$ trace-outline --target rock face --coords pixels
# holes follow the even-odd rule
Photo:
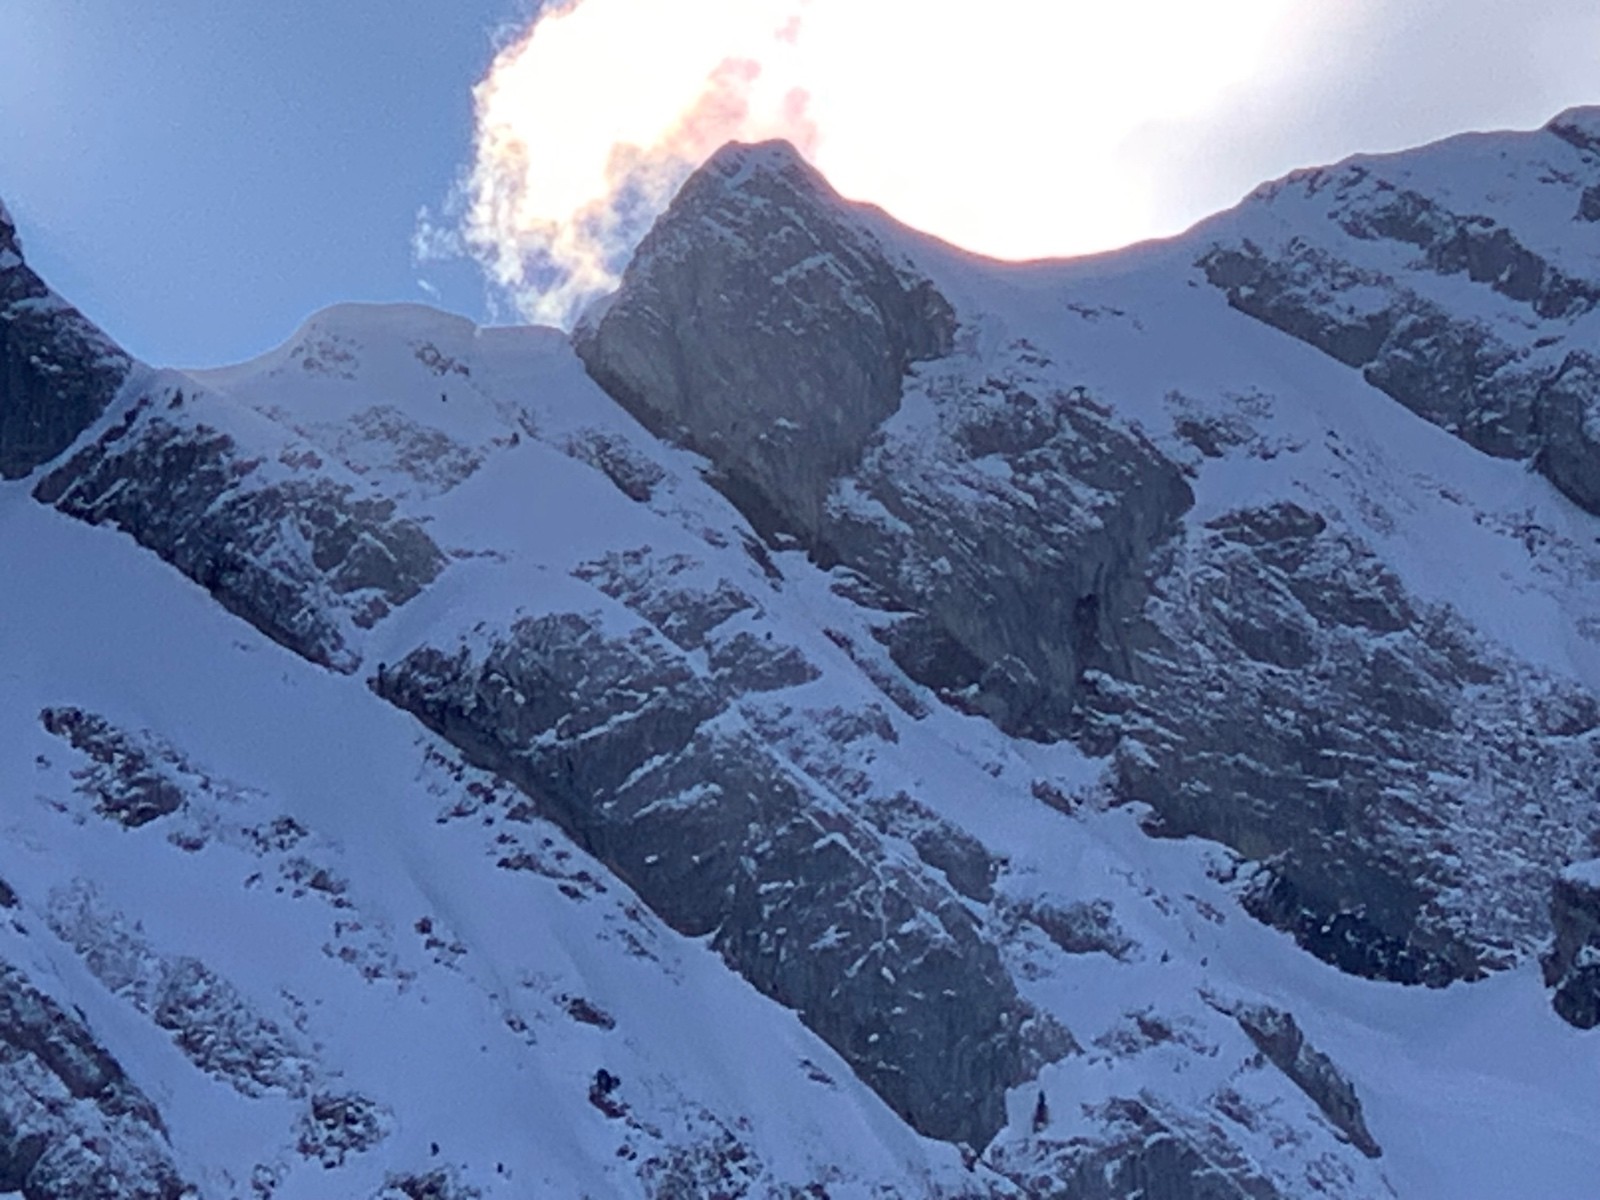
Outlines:
[[[891,335],[881,307],[837,298],[788,315],[788,335],[840,355],[900,364],[900,397],[840,406],[862,417],[845,453],[835,437],[812,438],[791,366],[766,349],[768,305],[788,304],[796,263],[836,281],[886,276],[891,256],[862,265],[871,236],[789,153],[772,146],[725,151],[660,221],[608,310],[578,341],[590,373],[636,413],[709,456],[752,521],[799,531],[823,561],[846,564],[884,612],[877,631],[899,668],[952,705],[988,716],[1005,732],[1045,740],[1071,735],[1089,750],[1117,752],[1119,795],[1153,805],[1169,833],[1216,838],[1263,865],[1248,895],[1251,910],[1342,970],[1437,986],[1510,963],[1541,943],[1549,862],[1568,858],[1590,830],[1584,779],[1595,767],[1594,746],[1573,736],[1600,718],[1585,696],[1474,653],[1472,632],[1447,613],[1418,604],[1372,550],[1296,503],[1226,513],[1200,530],[1179,530],[1192,491],[1173,458],[1082,388],[1066,386],[1060,363],[1022,338],[975,358],[930,324],[924,336]],[[1385,349],[1395,331],[1420,337],[1375,277],[1310,246],[1269,255],[1253,246],[1212,249],[1202,265],[1235,306],[1281,325],[1350,365],[1386,364],[1368,376],[1435,422],[1471,425],[1486,450],[1560,458],[1567,492],[1581,499],[1585,442],[1575,435],[1537,442],[1535,429],[1583,421],[1584,356],[1570,351],[1560,372],[1530,383],[1520,417],[1497,422],[1438,407],[1481,392],[1466,365],[1485,361],[1488,332],[1434,310],[1425,325],[1463,350],[1448,362]],[[1418,196],[1394,197],[1357,172],[1341,187],[1341,237],[1391,237],[1426,250],[1427,270],[1479,282],[1506,301],[1564,321],[1587,312],[1599,292],[1505,237],[1462,223]],[[1463,784],[1446,782],[1468,756],[1480,762],[1470,792],[1513,795],[1534,770],[1547,811],[1463,802]],[[1323,278],[1388,299],[1369,321],[1320,296]],[[736,388],[628,367],[705,360]],[[708,277],[725,308],[716,324],[700,324],[699,288]],[[748,463],[774,439],[783,444],[784,477]],[[941,346],[936,360],[910,364],[897,346]],[[1473,878],[1501,880],[1515,901],[1473,889]],[[1194,695],[1248,696],[1249,702],[1195,705]],[[836,398],[869,394],[834,383]],[[740,413],[742,439],[723,417]]]
[[[1545,982],[1554,988],[1552,1003],[1560,1017],[1582,1030],[1600,1025],[1600,860],[1587,860],[1567,868],[1555,882],[1550,910],[1555,932],[1554,944],[1544,959]]]
[[[1223,290],[1236,308],[1301,339],[1362,372],[1369,381],[1417,413],[1497,457],[1527,457],[1576,503],[1600,513],[1600,442],[1595,438],[1600,401],[1591,354],[1576,350],[1560,357],[1542,351],[1530,366],[1528,351],[1476,315],[1456,314],[1379,271],[1357,267],[1320,248],[1300,244],[1270,254],[1253,245],[1212,251],[1200,261],[1210,282]],[[1525,300],[1540,316],[1563,320],[1574,307],[1586,313],[1593,305],[1592,286],[1560,282],[1527,296],[1522,290],[1506,292],[1495,281],[1519,277],[1515,263],[1503,263],[1501,276],[1469,276],[1513,299]],[[1529,271],[1542,279],[1545,267]]]
[[[1367,380],[1409,408],[1491,455],[1528,459],[1577,504],[1600,514],[1600,383],[1583,329],[1600,301],[1600,274],[1584,256],[1559,257],[1585,240],[1576,231],[1600,186],[1600,154],[1590,132],[1592,115],[1577,110],[1552,121],[1524,165],[1497,190],[1449,192],[1410,166],[1405,156],[1358,160],[1338,167],[1302,172],[1260,190],[1240,211],[1249,232],[1226,233],[1198,261],[1208,279],[1237,308],[1362,371]],[[1567,228],[1544,226],[1543,210],[1558,203]]]
[[[444,568],[444,556],[416,522],[397,515],[392,499],[356,496],[351,485],[315,472],[297,473],[293,457],[269,463],[241,448],[236,437],[189,415],[182,385],[172,386],[141,398],[120,421],[37,484],[35,497],[85,521],[121,528],[211,592],[226,607],[295,652],[332,669],[353,671],[357,660],[347,646],[351,627],[367,628],[415,595]]]
[[[905,260],[887,251],[812,169],[786,143],[726,146],[689,180],[628,266],[620,293],[574,343],[592,375],[650,429],[681,441],[716,462],[723,487],[761,527],[795,533],[815,545],[824,533],[823,505],[833,480],[853,468],[872,433],[898,408],[902,378],[911,364],[949,352],[955,319],[947,301]]]
[[[49,289],[25,263],[13,220],[0,204],[0,478],[19,478],[58,455],[105,410],[131,369],[131,359],[89,321]]]
[[[1359,1100],[1350,1081],[1327,1056],[1309,1044],[1291,1013],[1265,1005],[1243,1005],[1234,1014],[1241,1027],[1266,1057],[1315,1102],[1330,1122],[1364,1154],[1371,1158],[1381,1157],[1382,1151],[1367,1128]]]
[[[986,936],[935,863],[892,863],[873,824],[799,777],[761,741],[729,724],[728,695],[699,677],[683,653],[738,641],[714,630],[752,601],[725,592],[697,598],[679,589],[672,604],[656,609],[678,646],[642,628],[625,637],[607,636],[592,618],[573,612],[519,621],[481,657],[468,651],[419,650],[373,679],[374,688],[463,749],[472,761],[515,782],[553,820],[615,871],[676,929],[692,937],[708,936],[727,962],[764,993],[793,1008],[916,1128],[929,1135],[982,1146],[1003,1123],[1003,1092],[1028,1074],[1030,1017]],[[633,589],[635,604],[653,609],[649,594]]]
[[[171,1160],[166,1133],[157,1110],[82,1022],[32,985],[17,966],[0,962],[0,1193],[20,1193],[27,1200],[77,1200],[114,1195],[132,1200],[177,1200],[186,1190]]]
[[[1373,554],[1359,551],[1335,569],[1322,516],[1298,513],[1318,526],[1295,534],[1267,514],[1234,514],[1210,523],[1213,564],[1167,596],[1169,650],[1156,655],[1148,724],[1174,733],[1124,744],[1125,779],[1180,831],[1205,832],[1270,865],[1249,899],[1253,910],[1345,970],[1414,982],[1445,983],[1529,954],[1546,926],[1533,904],[1558,864],[1581,852],[1592,825],[1584,799],[1595,717],[1594,696],[1469,650],[1476,636],[1445,612],[1428,613],[1400,594]],[[1415,413],[1490,456],[1523,459],[1581,508],[1600,514],[1600,377],[1590,348],[1600,285],[1585,199],[1600,182],[1594,110],[1574,110],[1496,159],[1467,137],[1412,154],[1357,159],[1269,184],[1205,231],[1198,267],[1234,308],[1321,351]],[[1178,696],[1223,680],[1214,670],[1165,672],[1202,644],[1211,663],[1226,661],[1229,690],[1268,688],[1253,704],[1273,719],[1219,743],[1198,731],[1205,719],[1173,721]],[[1456,856],[1463,821],[1477,828],[1470,868]],[[1491,904],[1474,902],[1472,880],[1505,879]],[[1186,776],[1176,794],[1150,795],[1155,777],[1171,780],[1180,761]],[[1506,804],[1507,787],[1540,797],[1540,804]],[[1268,816],[1279,796],[1301,816]],[[1532,527],[1524,532],[1530,555],[1544,531]],[[1487,697],[1498,716],[1475,717]],[[1428,762],[1432,783],[1412,773]],[[1515,916],[1498,900],[1514,894]]]
[[[728,494],[758,529],[794,532],[824,561],[843,562],[873,582],[908,619],[886,635],[902,668],[950,699],[991,715],[1006,731],[1043,739],[1075,729],[1079,679],[1086,669],[1131,668],[1146,556],[1172,529],[1191,497],[1176,467],[1108,410],[1048,377],[1049,362],[1024,342],[1012,346],[999,364],[953,353],[956,315],[932,284],[893,252],[784,143],[727,147],[692,179],[643,244],[613,301],[574,341],[592,376],[645,424],[710,456]],[[904,392],[917,411],[896,421]]]
[[[1178,468],[1143,435],[1079,389],[1063,387],[1050,359],[1020,341],[982,365],[959,356],[921,369],[907,393],[918,411],[886,429],[855,474],[838,485],[830,503],[829,543],[842,560],[881,589],[894,611],[879,632],[901,669],[954,705],[986,715],[1008,733],[1044,741],[1072,734],[1101,745],[1084,695],[1085,677],[1097,672],[1132,678],[1151,635],[1142,615],[1152,553],[1171,536],[1193,497]]]
[[[1535,403],[1540,446],[1534,465],[1576,503],[1590,512],[1600,513],[1600,358],[1583,351],[1573,351],[1564,359],[1554,375],[1543,382]]]
[[[1354,974],[1437,986],[1507,964],[1540,944],[1545,920],[1539,901],[1550,863],[1572,855],[1595,827],[1589,779],[1600,764],[1590,731],[1600,726],[1600,707],[1583,691],[1480,653],[1459,618],[1416,602],[1372,550],[1300,505],[1284,503],[1222,514],[1191,535],[1158,581],[1150,614],[1163,642],[1144,657],[1142,679],[1106,699],[1120,706],[1119,785],[1124,795],[1152,804],[1169,834],[1214,837],[1264,865],[1246,902],[1259,917],[1290,932],[1317,955]],[[1226,705],[1194,704],[1191,697],[1227,694]],[[1521,802],[1526,789],[1542,797],[1537,809]]]

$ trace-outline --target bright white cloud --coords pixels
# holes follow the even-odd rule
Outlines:
[[[1481,68],[1453,89],[1429,53],[1477,59],[1518,50],[1539,60],[1513,62],[1507,76],[1550,79],[1549,54],[1574,58],[1571,43],[1531,50],[1550,23],[1493,12],[1490,0],[1203,0],[989,0],[982,6],[939,0],[572,0],[547,6],[526,33],[502,51],[474,93],[478,125],[475,158],[459,199],[460,239],[527,319],[568,323],[588,298],[611,287],[626,256],[687,174],[724,140],[787,136],[847,195],[874,201],[907,222],[975,250],[1009,258],[1082,253],[1178,230],[1272,173],[1374,144],[1362,131],[1418,126],[1400,111],[1384,127],[1382,97],[1405,95],[1404,80],[1372,78],[1373,64],[1407,62],[1448,115],[1484,92]],[[1340,121],[1366,103],[1378,121]],[[1278,113],[1302,132],[1296,142],[1273,123]],[[1417,141],[1452,129],[1416,129]],[[1547,0],[1554,9],[1591,0]]]
[[[733,137],[790,136],[810,149],[800,98],[791,85],[776,93],[792,46],[786,10],[793,0],[696,0],[668,5],[655,0],[590,0],[548,8],[527,33],[500,53],[474,92],[477,121],[476,157],[466,189],[462,238],[529,319],[566,323],[587,298],[611,285],[623,257],[688,174],[719,145]]]

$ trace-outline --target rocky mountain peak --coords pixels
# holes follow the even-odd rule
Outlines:
[[[737,191],[759,177],[768,179],[781,178],[798,191],[809,191],[819,196],[837,199],[837,194],[824,176],[810,164],[793,144],[784,138],[751,143],[730,141],[714,152],[694,177],[700,187],[720,186],[729,191]]]
[[[704,453],[717,464],[721,484],[760,528],[781,529],[814,542],[822,532],[824,500],[832,481],[854,465],[875,429],[898,408],[903,377],[913,363],[948,353],[956,326],[952,308],[930,281],[878,239],[861,209],[846,204],[786,142],[724,146],[691,178],[639,248],[612,303],[579,333],[575,344],[591,375],[649,428]]]
[[[914,678],[993,717],[1005,730],[1034,737],[1056,737],[1078,721],[1078,681],[1084,670],[1128,663],[1137,639],[1140,564],[1191,501],[1178,469],[1142,438],[1019,344],[1000,363],[955,350],[958,312],[901,247],[900,229],[866,207],[842,200],[785,142],[725,146],[688,183],[642,244],[611,304],[574,339],[591,377],[647,426],[708,456],[718,485],[762,533],[794,535],[822,561],[856,570],[915,618],[884,634],[898,663]],[[1045,529],[1085,532],[1070,554]],[[896,417],[909,396],[919,415]],[[953,467],[961,481],[931,481]],[[999,461],[1009,484],[994,482]]]

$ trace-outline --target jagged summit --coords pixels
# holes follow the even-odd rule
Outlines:
[[[696,173],[729,189],[739,189],[756,175],[785,175],[795,182],[801,182],[825,196],[837,196],[821,172],[811,165],[793,144],[785,139],[769,139],[764,141],[751,143],[731,141],[718,148]]]
[[[831,479],[856,462],[870,434],[898,407],[902,377],[912,363],[948,353],[955,324],[950,304],[903,255],[885,245],[787,142],[726,145],[689,179],[641,245],[602,315],[579,330],[575,343],[591,374],[649,427],[717,460],[726,487],[762,507],[758,524],[800,535],[816,546],[823,530],[822,504]]]

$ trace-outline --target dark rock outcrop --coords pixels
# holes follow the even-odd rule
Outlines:
[[[167,768],[151,751],[98,716],[75,708],[48,708],[39,715],[46,732],[62,738],[88,758],[91,765],[75,773],[81,791],[94,798],[98,813],[131,829],[176,812],[184,802],[184,793]]]
[[[829,510],[828,540],[834,554],[881,589],[904,615],[891,617],[880,632],[900,669],[959,707],[987,715],[1005,732],[1041,740],[1072,735],[1103,751],[1083,704],[1085,675],[1096,671],[1132,678],[1150,634],[1142,616],[1153,553],[1172,535],[1193,497],[1179,469],[1142,435],[1081,390],[1064,390],[1041,376],[1047,360],[1020,343],[976,379],[972,364],[955,359],[925,367],[915,379],[919,402],[929,406],[931,429],[890,430],[870,449],[860,469],[837,489]]]
[[[1460,216],[1438,202],[1407,188],[1383,187],[1340,208],[1337,222],[1350,236],[1363,239],[1385,239],[1411,245],[1422,251],[1422,266],[1441,275],[1463,274],[1512,300],[1529,306],[1540,318],[1560,318],[1580,315],[1600,304],[1600,284],[1570,275],[1523,244],[1511,230],[1488,216]],[[1356,167],[1337,186],[1353,191],[1367,180],[1366,168]]]
[[[1567,143],[1582,154],[1589,156],[1590,163],[1600,163],[1600,106],[1578,106],[1564,111],[1550,120],[1544,130]]]
[[[439,1169],[421,1174],[390,1174],[386,1179],[385,1186],[373,1196],[373,1200],[479,1200],[482,1194],[478,1189],[460,1181],[457,1172],[450,1169]]]
[[[1158,581],[1150,614],[1164,640],[1145,655],[1138,684],[1108,691],[1102,699],[1123,736],[1116,755],[1121,794],[1152,805],[1164,833],[1212,837],[1262,865],[1245,894],[1247,908],[1324,959],[1353,974],[1435,986],[1481,974],[1537,947],[1546,927],[1542,904],[1553,865],[1571,856],[1597,822],[1588,799],[1600,749],[1579,734],[1600,722],[1593,699],[1525,668],[1485,659],[1458,618],[1418,604],[1371,550],[1312,511],[1288,502],[1225,513],[1190,535]]]
[[[1578,220],[1586,222],[1600,222],[1600,183],[1586,189],[1581,196],[1576,216]]]
[[[1562,362],[1557,372],[1543,383],[1534,406],[1540,447],[1534,465],[1571,499],[1589,512],[1600,513],[1600,357],[1584,351],[1573,351]]]
[[[19,478],[58,455],[104,412],[130,371],[132,360],[78,311],[59,298],[25,263],[14,222],[0,203],[0,478]]]
[[[35,489],[36,498],[88,523],[116,525],[211,592],[224,606],[288,648],[321,665],[348,672],[356,667],[346,624],[367,628],[413,597],[443,569],[445,557],[416,522],[398,515],[393,500],[355,496],[348,486],[316,473],[299,476],[269,469],[227,433],[171,415],[185,403],[181,389],[173,389],[163,410],[145,396],[115,425],[44,478]]]
[[[1600,860],[1588,860],[1568,868],[1554,882],[1551,903],[1551,917],[1555,932],[1554,943],[1543,959],[1545,982],[1554,989],[1552,1003],[1559,1016],[1581,1030],[1600,1026]]]
[[[0,962],[0,1193],[20,1192],[26,1200],[83,1200],[114,1195],[132,1200],[176,1200],[186,1189],[171,1159],[164,1126],[149,1099],[127,1077],[122,1068],[79,1019],[33,985],[16,966]]]
[[[371,1099],[358,1093],[317,1092],[310,1099],[310,1104],[299,1125],[296,1148],[302,1156],[317,1161],[327,1170],[342,1165],[349,1156],[369,1151],[383,1140],[393,1122],[393,1116]]]
[[[1215,249],[1201,261],[1211,281],[1226,291],[1233,306],[1320,349],[1362,372],[1367,380],[1415,412],[1488,453],[1502,457],[1526,457],[1568,497],[1591,512],[1600,512],[1600,381],[1592,354],[1577,350],[1542,366],[1476,318],[1455,316],[1388,277],[1335,261],[1322,251],[1306,246],[1291,247],[1288,254],[1270,258],[1248,245],[1243,250]],[[1365,309],[1340,302],[1342,293],[1376,289],[1390,294],[1388,305]]]
[[[1029,1015],[984,933],[945,878],[888,854],[873,823],[816,790],[759,740],[728,723],[725,695],[690,667],[680,650],[648,629],[611,636],[592,618],[570,613],[520,620],[482,654],[422,649],[374,677],[373,688],[454,743],[470,760],[515,782],[550,817],[626,881],[669,923],[688,936],[708,936],[727,963],[767,995],[792,1008],[913,1126],[931,1136],[983,1145],[1003,1123],[1003,1096],[1028,1073]],[[702,641],[691,609],[673,631]]]
[[[1134,950],[1136,944],[1119,925],[1108,901],[1080,901],[1065,905],[1036,902],[1021,907],[1016,914],[1018,918],[1034,925],[1057,947],[1068,954],[1102,953],[1119,960],[1127,958]]]
[[[1223,291],[1233,307],[1311,345],[1362,374],[1371,383],[1414,412],[1498,457],[1529,457],[1539,450],[1537,402],[1542,385],[1556,370],[1531,371],[1516,347],[1474,316],[1456,316],[1389,275],[1347,263],[1326,250],[1297,240],[1273,253],[1250,243],[1213,249],[1199,262],[1211,283]]]
[[[783,530],[815,543],[823,532],[823,505],[833,481],[853,468],[874,431],[899,405],[902,378],[912,363],[948,353],[956,322],[949,304],[910,264],[887,251],[814,170],[785,143],[725,146],[694,174],[640,246],[612,303],[573,340],[591,375],[648,427],[707,455],[716,465],[720,484],[764,532]]]

